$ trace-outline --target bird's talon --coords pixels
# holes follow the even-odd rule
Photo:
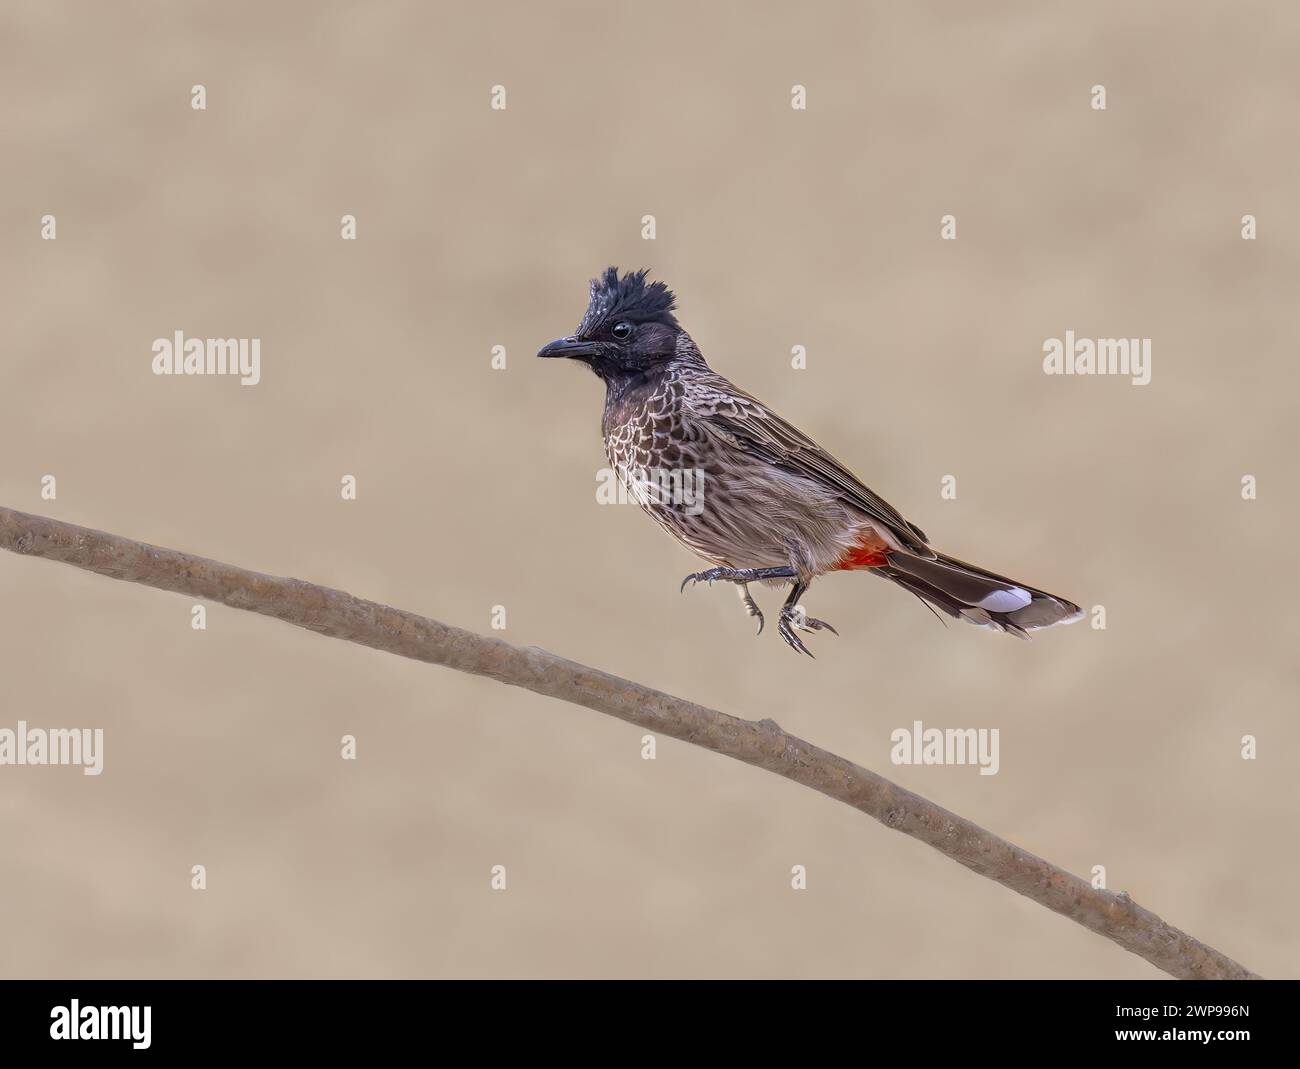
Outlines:
[[[779,631],[783,639],[795,650],[814,657],[795,632],[801,630],[808,633],[825,630],[838,635],[838,631],[831,625],[817,618],[808,617],[795,599],[802,590],[796,589],[781,610],[781,619]]]
[[[791,626],[792,619],[794,614],[783,610],[778,627],[778,631],[783,640],[793,649],[797,652],[805,654],[811,658],[816,659],[795,632]]]
[[[827,630],[838,636],[838,632],[833,626],[826,622],[815,618],[805,617],[800,625],[802,630],[810,632],[822,630]]]
[[[730,577],[731,569],[715,568],[702,572],[689,574],[683,579],[680,591],[684,591],[688,583],[694,585],[701,581],[707,581],[710,587],[715,579]]]
[[[764,616],[749,591],[747,585],[742,583],[738,588],[740,597],[748,615],[757,618],[759,624],[755,635],[761,635],[765,623]]]

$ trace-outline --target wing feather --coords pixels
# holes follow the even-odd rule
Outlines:
[[[721,376],[713,373],[707,376],[695,376],[687,387],[684,402],[696,418],[738,446],[785,470],[813,479],[835,492],[891,534],[906,548],[922,557],[932,558],[936,555],[928,546],[925,534],[907,520],[892,506],[859,481],[848,469],[810,438],[765,405]]]

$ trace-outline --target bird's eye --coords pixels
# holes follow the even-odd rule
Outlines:
[[[630,322],[623,321],[614,325],[611,332],[615,339],[624,340],[630,337],[633,332],[633,326]]]

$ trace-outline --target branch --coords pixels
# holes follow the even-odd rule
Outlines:
[[[864,812],[886,826],[925,843],[968,868],[1100,934],[1175,977],[1187,979],[1259,979],[1256,974],[1166,922],[1122,893],[1102,890],[868,770],[783,731],[773,720],[748,722],[531,647],[524,648],[301,580],[276,577],[0,506],[0,547],[15,553],[51,559],[114,578],[197,597],[268,616],[338,639],[492,679],[580,705],[775,773]]]

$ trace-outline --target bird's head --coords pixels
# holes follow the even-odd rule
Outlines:
[[[590,304],[573,335],[547,343],[538,353],[538,357],[565,357],[585,363],[603,379],[610,380],[646,372],[674,358],[681,329],[673,313],[675,295],[660,281],[647,283],[645,269],[620,275],[616,267],[610,267],[600,276],[590,282]]]

